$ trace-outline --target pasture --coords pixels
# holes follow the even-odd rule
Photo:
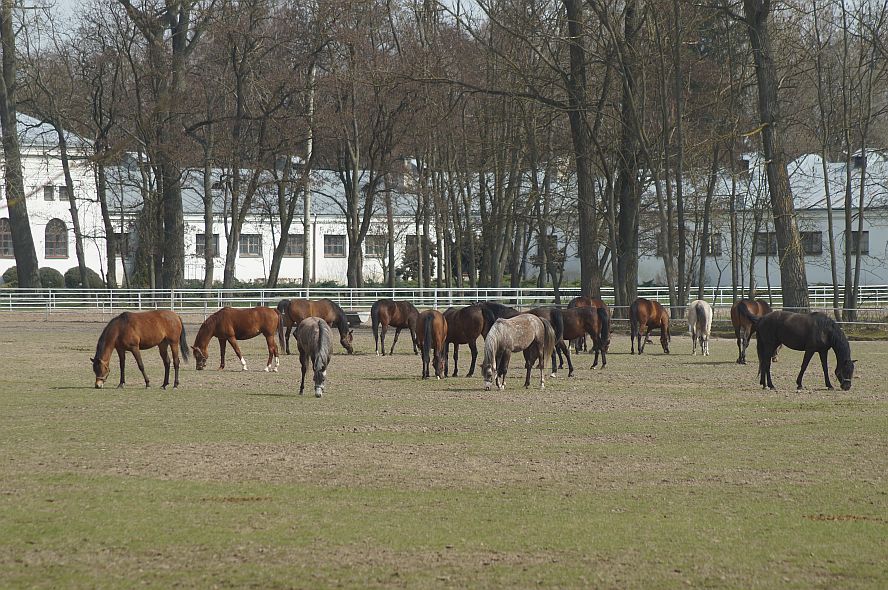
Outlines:
[[[240,372],[239,362],[218,373],[218,343],[211,342],[206,372],[183,366],[180,389],[160,390],[164,370],[156,349],[142,354],[153,386],[146,391],[131,356],[127,361],[128,388],[115,390],[119,372],[114,358],[107,389],[96,390],[89,360],[104,323],[18,322],[8,315],[0,321],[0,575],[2,587],[221,588],[427,587],[431,588],[548,587],[877,588],[888,583],[888,342],[851,342],[857,370],[851,392],[825,391],[817,360],[809,368],[802,394],[794,390],[802,353],[784,350],[773,372],[777,393],[759,390],[752,344],[750,366],[737,366],[734,340],[713,338],[710,357],[690,356],[691,339],[674,335],[670,355],[663,355],[656,337],[643,357],[629,356],[629,335],[615,333],[606,370],[589,371],[592,355],[575,355],[576,375],[546,379],[546,390],[523,390],[523,358],[514,355],[506,390],[483,392],[481,376],[420,381],[421,362],[403,337],[392,357],[375,357],[369,329],[356,329],[354,357],[335,344],[324,397],[298,396],[298,355],[283,356],[280,373],[262,373],[267,354],[263,337],[241,343],[250,371]],[[187,339],[193,343],[198,323],[186,316]],[[468,369],[468,349],[461,347],[460,371]]]

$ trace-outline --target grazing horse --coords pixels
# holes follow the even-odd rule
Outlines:
[[[846,391],[851,388],[856,361],[851,359],[850,345],[844,333],[835,321],[826,315],[818,312],[808,313],[795,313],[783,311],[774,311],[762,317],[752,316],[752,321],[757,331],[757,351],[759,362],[760,385],[764,388],[775,389],[771,376],[771,366],[772,358],[779,346],[784,345],[794,350],[804,351],[804,358],[796,382],[798,391],[802,389],[802,379],[810,361],[815,353],[819,353],[826,385],[829,390],[833,389],[829,374],[827,357],[829,349],[834,349],[837,366],[834,373],[840,382],[841,389]]]
[[[389,355],[392,354],[402,328],[408,328],[410,333],[413,344],[414,354],[418,354],[416,328],[416,324],[419,313],[417,309],[412,303],[405,301],[396,301],[389,299],[380,299],[374,303],[371,309],[371,318],[373,334],[376,346],[376,354],[380,356],[380,342],[381,344],[381,356],[386,356],[384,339],[389,326],[396,328],[396,331]]]
[[[290,355],[289,340],[293,327],[298,325],[302,320],[308,317],[322,317],[330,327],[335,327],[339,330],[341,344],[350,355],[354,352],[352,344],[353,340],[353,332],[350,328],[345,314],[341,307],[330,299],[311,300],[301,299],[284,299],[278,303],[277,308],[282,323],[286,330],[284,340],[282,344],[286,349],[286,353]]]
[[[564,327],[564,322],[563,313],[561,309],[554,307],[538,307],[525,312],[546,320],[552,325],[555,336],[555,345],[553,349],[552,359],[552,377],[556,375],[557,369],[563,367],[563,359],[560,363],[556,363],[556,350],[560,360],[563,351],[567,359],[569,372],[568,377],[573,376],[573,366],[570,354],[569,347],[565,346],[563,341]]]
[[[430,378],[430,370],[429,370],[431,351],[435,350],[432,360],[436,377],[439,380],[444,372],[445,342],[447,338],[448,325],[443,314],[436,310],[425,310],[419,314],[417,322],[417,337],[422,357],[422,379]]]
[[[601,309],[605,311],[609,321],[611,312],[606,303],[601,299],[582,296],[578,296],[569,302],[568,309],[581,308],[590,308]],[[579,353],[581,350],[586,351],[586,338],[585,334],[574,342],[576,352]],[[610,336],[609,329],[610,323],[608,320],[608,332],[606,340],[609,344]],[[597,364],[597,357],[595,362]]]
[[[493,325],[484,340],[484,358],[482,364],[482,372],[485,390],[489,390],[494,382],[500,390],[505,389],[505,380],[512,352],[524,351],[526,375],[525,388],[529,387],[531,370],[536,362],[540,370],[540,389],[544,388],[545,361],[552,354],[555,344],[554,330],[549,322],[531,314],[522,314],[510,319],[498,319]]]
[[[595,355],[594,362],[590,368],[594,369],[597,365],[600,353],[603,369],[607,363],[606,357],[610,343],[610,318],[606,310],[601,308],[577,307],[562,311],[563,325],[563,339],[569,341],[575,341],[588,335],[592,338],[593,348]],[[569,377],[572,373],[572,367],[569,371]]]
[[[631,353],[635,354],[636,338],[638,342],[638,355],[642,354],[644,346],[652,329],[659,328],[661,344],[665,353],[669,354],[669,343],[671,339],[669,328],[669,316],[666,310],[660,303],[643,298],[638,298],[630,305],[630,330],[632,345]]]
[[[449,368],[448,361],[450,344],[454,345],[453,361],[454,365],[452,376],[457,376],[458,353],[460,344],[467,344],[471,352],[472,358],[470,368],[466,376],[471,378],[475,369],[478,352],[476,342],[479,336],[486,336],[487,330],[496,320],[492,313],[488,308],[477,305],[471,305],[463,308],[448,308],[444,313],[444,317],[447,322],[447,336],[445,350],[445,376],[448,375]]]
[[[706,301],[700,300],[694,300],[689,305],[687,311],[687,317],[689,332],[692,338],[693,344],[693,349],[692,354],[696,355],[697,342],[699,341],[702,355],[707,357],[710,353],[709,348],[709,340],[713,313],[710,305]]]
[[[266,338],[268,353],[267,365],[264,370],[277,372],[280,363],[277,345],[274,338],[277,331],[279,340],[283,343],[282,329],[276,311],[268,307],[261,306],[252,308],[240,308],[224,307],[208,317],[200,327],[192,347],[195,357],[197,370],[203,370],[206,366],[208,358],[208,345],[212,337],[219,339],[221,361],[219,371],[225,368],[225,359],[226,343],[230,344],[241,363],[243,372],[247,370],[247,365],[238,344],[238,340],[250,339],[262,334]]]
[[[754,317],[761,317],[773,311],[770,305],[764,299],[741,299],[734,304],[730,311],[732,324],[734,328],[739,354],[736,364],[746,364],[746,352],[751,338],[756,332],[756,326],[752,319]],[[779,349],[774,352],[772,362],[776,362]]]
[[[102,389],[110,373],[110,359],[112,350],[116,350],[119,358],[120,376],[118,388],[122,388],[125,383],[125,352],[131,352],[144,378],[145,386],[149,387],[149,379],[145,371],[140,351],[158,346],[165,370],[165,376],[162,388],[166,388],[169,383],[170,365],[168,349],[172,350],[175,373],[174,388],[179,386],[179,351],[188,362],[188,347],[182,320],[175,312],[164,310],[140,312],[125,312],[111,319],[102,332],[97,343],[95,356],[91,360],[95,376],[95,388]]]
[[[315,397],[322,397],[326,383],[326,373],[331,355],[331,329],[324,319],[316,317],[310,317],[301,321],[296,328],[296,338],[301,368],[301,378],[299,394],[303,396],[306,371],[310,361],[313,371],[313,380],[315,388]]]

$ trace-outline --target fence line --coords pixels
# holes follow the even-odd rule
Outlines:
[[[550,288],[413,288],[409,287],[331,288],[313,288],[156,289],[0,289],[0,313],[19,312],[42,312],[46,318],[61,312],[100,312],[104,315],[127,310],[172,309],[181,313],[206,315],[225,305],[237,306],[274,305],[283,298],[329,298],[338,302],[346,311],[367,315],[373,303],[380,298],[407,299],[419,307],[443,308],[470,304],[475,301],[496,300],[524,309],[541,305],[556,304],[554,293]],[[860,286],[858,293],[859,307],[855,310],[862,323],[884,324],[888,315],[888,285]],[[732,288],[706,288],[703,297],[714,305],[717,318],[722,317],[733,302]],[[832,312],[832,286],[809,287],[810,308]],[[669,296],[667,287],[638,287],[638,296],[669,304]],[[776,307],[782,307],[782,292],[776,290],[759,292],[758,297],[770,301]],[[560,302],[563,306],[580,293],[579,288],[565,288],[560,291]],[[613,307],[614,297],[613,288],[602,288],[602,298]]]

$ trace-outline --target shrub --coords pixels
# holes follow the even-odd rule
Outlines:
[[[67,288],[77,288],[81,287],[81,280],[79,267],[73,267],[64,274],[64,283]],[[91,269],[87,268],[88,285],[83,286],[86,288],[96,289],[106,287],[100,275]]]
[[[40,278],[41,284],[44,288],[61,288],[65,287],[65,279],[59,270],[49,267],[42,267],[37,270]]]
[[[13,288],[18,286],[17,270],[15,266],[12,266],[3,273],[2,275],[3,287]]]

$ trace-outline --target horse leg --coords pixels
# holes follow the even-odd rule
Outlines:
[[[416,355],[419,353],[417,344],[417,340],[415,331],[412,327],[408,327],[408,329],[410,333],[412,342],[414,354]],[[446,357],[446,353],[445,351],[445,355]]]
[[[744,364],[743,351],[743,337],[740,330],[736,328],[735,333],[736,341],[738,348],[738,358],[736,362],[738,364]]]
[[[382,357],[386,355],[385,350],[385,336],[387,332],[388,324],[380,324],[380,337],[377,346],[381,348],[381,353]],[[377,353],[379,356],[380,352],[377,349]]]
[[[525,350],[525,361],[526,377],[524,386],[526,390],[529,388],[530,378],[533,367],[533,362]]]
[[[274,334],[271,334],[266,337],[268,351],[268,355],[267,364],[264,370],[266,372],[272,371],[277,372],[277,367],[272,367],[272,364],[275,359],[277,359],[277,352],[276,345],[274,341]]]
[[[289,342],[292,331],[293,331],[294,325],[295,324],[291,323],[286,329],[284,343],[285,341],[286,354],[289,355],[291,354]]]
[[[307,355],[305,351],[299,346],[299,351],[301,370],[301,380],[300,384],[299,395],[303,395],[304,389],[304,384],[308,361]]]
[[[179,377],[180,355],[180,351],[179,344],[176,340],[171,343],[171,348],[173,356],[174,374],[175,374],[174,381],[174,388],[177,388],[179,385]]]
[[[802,379],[805,372],[814,354],[814,351],[806,351],[803,358],[802,366],[796,381],[797,385],[797,390],[800,391],[803,389],[802,384]]]
[[[821,362],[825,380],[825,383],[828,390],[834,390],[829,376],[828,365],[828,350],[824,350],[819,352]]]
[[[566,358],[568,366],[568,377],[573,376],[574,370],[571,357],[570,348],[564,344],[562,340],[559,344],[561,350]]]
[[[762,386],[762,390],[768,388],[771,380],[770,375],[770,357],[768,359],[760,363],[760,385]],[[773,384],[771,384],[771,388],[773,389]]]
[[[392,343],[391,347],[390,354],[393,354],[394,347],[398,340],[399,335],[402,329],[403,328],[396,328],[396,330]]]
[[[171,365],[169,356],[168,345],[164,342],[159,343],[159,349],[160,355],[164,365],[165,373],[164,381],[162,385],[162,389],[166,389],[169,382],[170,365]]]
[[[449,373],[449,356],[450,342],[444,344],[444,370],[445,378]],[[410,334],[413,334],[412,329]],[[415,336],[414,341],[415,343]]]
[[[459,344],[454,343],[453,362],[453,371],[452,376],[457,377],[458,367]],[[471,376],[471,372],[470,374],[467,376]]]
[[[123,388],[125,383],[125,376],[124,378],[125,370],[125,350],[119,348],[117,351],[119,359],[120,373],[120,380],[117,388]]]
[[[145,382],[146,388],[149,387],[149,379],[145,371],[139,348],[136,346],[131,349],[131,353],[132,353],[137,363],[138,367],[142,374]]]
[[[219,336],[220,354],[220,365],[218,370],[223,370],[225,366],[225,353],[227,341],[223,338]]]
[[[695,332],[692,328],[691,332],[692,340],[692,356],[696,356],[697,341],[697,337]]]
[[[466,377],[470,377],[474,374],[478,353],[477,344],[474,340],[468,344],[471,354],[471,362],[470,369]]]
[[[246,362],[242,354],[236,339],[235,339],[234,335],[228,339],[228,341],[242,365],[242,371],[247,371]]]

